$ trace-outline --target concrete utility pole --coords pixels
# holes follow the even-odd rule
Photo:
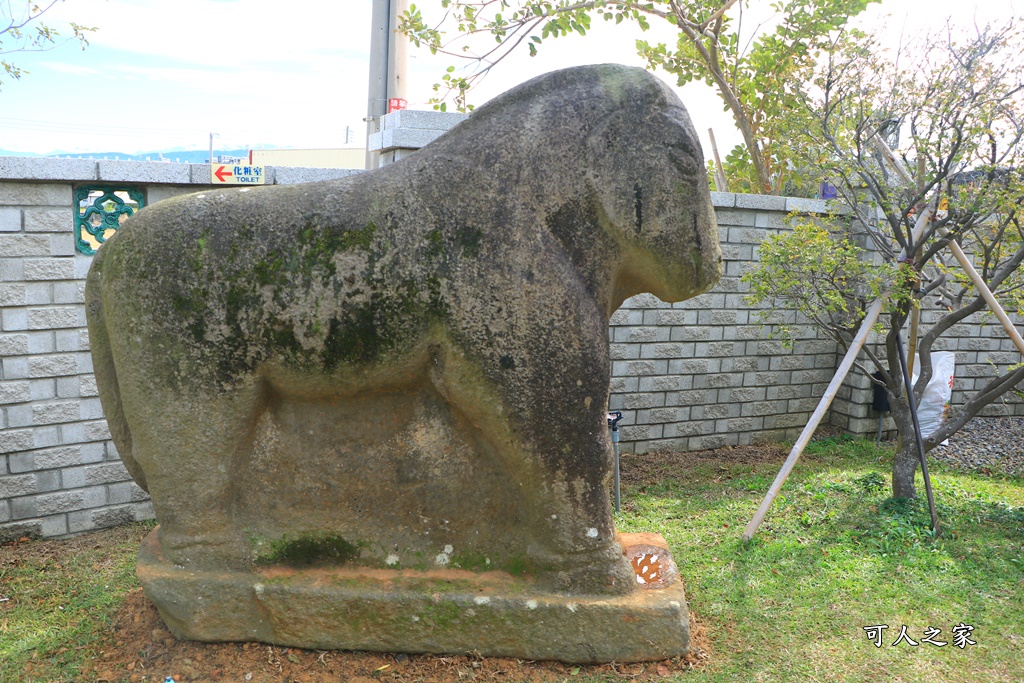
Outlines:
[[[390,0],[390,23],[387,77],[388,85],[388,98],[406,99],[407,66],[408,62],[408,42],[404,36],[398,34],[399,18],[408,9],[409,0]]]
[[[369,136],[380,131],[380,118],[388,112],[388,102],[390,98],[405,98],[406,87],[407,41],[396,34],[398,19],[408,6],[408,0],[373,0],[371,19],[371,31],[367,123],[367,143],[366,166],[368,170],[378,167],[378,154],[369,151]]]

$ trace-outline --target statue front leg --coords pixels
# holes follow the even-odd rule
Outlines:
[[[507,354],[496,350],[493,363],[485,359],[471,359],[454,347],[436,347],[432,355],[432,379],[439,392],[478,426],[509,474],[509,484],[523,497],[528,515],[522,536],[532,568],[541,584],[554,590],[578,594],[622,594],[636,590],[635,575],[616,541],[609,491],[613,462],[605,411],[609,370],[606,353],[598,352],[596,362],[561,351],[557,357],[533,367],[510,362],[512,349],[524,347],[511,343]],[[558,375],[542,378],[546,368],[559,367]]]
[[[616,540],[609,490],[613,462],[604,409],[597,411],[589,410],[578,413],[568,410],[555,417],[548,416],[542,433],[526,440],[524,450],[543,463],[548,474],[547,484],[541,487],[534,501],[536,508],[544,512],[538,516],[531,553],[551,568],[540,580],[553,588],[579,594],[622,594],[636,590],[635,575]],[[587,429],[580,429],[581,425],[597,425]]]

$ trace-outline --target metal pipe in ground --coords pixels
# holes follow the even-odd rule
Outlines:
[[[618,423],[623,417],[622,411],[609,411],[607,415],[608,426],[611,430],[614,456],[614,511],[620,512],[620,453],[619,448],[620,436]]]

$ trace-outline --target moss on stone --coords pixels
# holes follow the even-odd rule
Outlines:
[[[515,576],[521,576],[535,573],[537,564],[524,555],[514,554],[510,556],[492,561],[489,557],[481,553],[468,552],[454,554],[451,558],[451,567],[476,572],[500,570]]]
[[[456,603],[451,601],[442,601],[428,605],[421,613],[419,618],[436,628],[444,629],[449,627],[463,618],[464,614],[464,610]]]
[[[432,258],[436,258],[442,255],[444,250],[443,237],[440,229],[435,228],[426,234],[426,240],[428,244],[428,256]]]
[[[514,555],[507,558],[500,564],[499,568],[515,576],[520,576],[532,573],[534,569],[533,565],[527,557],[519,555]]]
[[[256,557],[256,565],[265,565],[278,564],[293,567],[301,567],[325,564],[341,565],[358,558],[360,553],[359,547],[336,535],[318,533],[290,537],[286,536],[265,544],[270,547]]]
[[[463,224],[459,224],[456,231],[456,239],[460,248],[462,256],[466,258],[473,259],[477,258],[480,253],[483,234],[479,228],[467,226]]]
[[[450,563],[453,568],[461,569],[478,572],[492,569],[490,559],[483,554],[471,552],[455,553],[451,558]]]

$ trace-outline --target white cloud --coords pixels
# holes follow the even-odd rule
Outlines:
[[[302,3],[289,3],[278,0],[245,0],[233,2],[206,0],[176,0],[172,2],[158,2],[151,0],[78,0],[56,6],[47,17],[56,20],[73,20],[99,29],[89,37],[91,44],[119,51],[192,63],[216,65],[247,62],[256,63],[300,62],[327,51],[338,54],[348,51],[364,53],[368,50],[370,0],[339,2],[335,0],[307,0]]]
[[[307,0],[301,3],[263,0],[76,0],[57,4],[46,16],[50,23],[72,20],[99,28],[85,53],[68,44],[43,55],[25,53],[18,58],[30,72],[22,81],[5,83],[0,95],[7,120],[54,122],[8,129],[0,119],[0,147],[39,152],[62,148],[135,151],[175,147],[204,147],[211,131],[219,133],[218,146],[262,144],[314,147],[342,145],[346,125],[364,132],[371,0]],[[519,53],[492,71],[471,99],[478,104],[537,74],[567,66],[603,61],[641,65],[633,44],[640,35],[633,25],[612,26],[596,19],[591,34],[546,41],[535,59]],[[1013,0],[990,0],[981,4],[949,0],[887,0],[866,12],[867,23],[884,21],[889,30],[923,21],[933,24],[948,15],[960,22],[1011,15]],[[711,89],[692,83],[679,91],[708,150],[706,130],[713,126],[723,155],[740,140],[732,121]],[[410,106],[424,108],[447,64],[463,65],[458,60],[410,48]],[[641,37],[653,42],[675,40],[671,28],[655,23],[655,29]],[[753,26],[764,18],[753,15],[768,2],[753,2],[743,21]],[[423,9],[439,5],[438,0],[422,0]]]
[[[100,72],[96,69],[72,63],[62,62],[54,62],[45,62],[41,65],[58,72],[82,76],[89,76],[98,75]]]

